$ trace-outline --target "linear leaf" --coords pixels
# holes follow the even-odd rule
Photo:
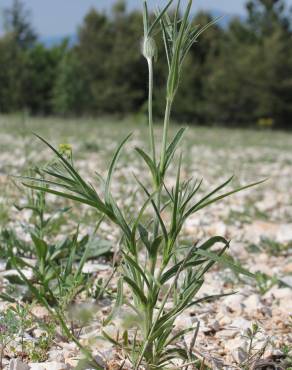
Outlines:
[[[147,299],[143,292],[133,280],[126,276],[124,276],[124,279],[127,284],[131,287],[133,292],[140,301],[146,306],[147,304]]]
[[[175,153],[176,149],[182,138],[184,133],[186,130],[186,128],[181,128],[176,134],[174,138],[170,144],[169,145],[166,151],[165,161],[165,165],[164,172],[165,172]]]
[[[123,254],[125,259],[126,259],[130,266],[132,266],[143,278],[143,279],[148,287],[150,287],[149,281],[148,281],[147,277],[142,269],[135,260],[132,259],[129,255]]]
[[[168,8],[169,8],[173,1],[174,0],[170,0],[166,5],[159,13],[155,20],[151,26],[148,31],[148,33],[150,36],[152,32],[156,26],[160,21],[160,20],[166,12]]]
[[[243,186],[229,192],[215,198],[203,204],[194,211],[197,211],[207,206],[220,200],[238,192],[242,191],[247,189],[258,185],[263,183],[268,180],[266,179],[263,180]]]
[[[117,295],[115,301],[115,303],[108,317],[104,320],[103,325],[104,326],[108,325],[116,316],[118,314],[123,303],[123,278],[120,278],[118,282],[117,291]]]
[[[113,173],[115,169],[116,165],[122,149],[126,142],[128,141],[132,134],[129,134],[120,144],[117,149],[114,155],[110,165],[108,174],[105,185],[105,202],[109,204],[111,199],[110,194],[110,186],[112,178]]]
[[[209,251],[199,249],[195,252],[201,256],[208,258],[214,261],[222,264],[229,268],[233,271],[237,273],[245,275],[252,278],[255,278],[255,275],[242,267],[240,265],[233,263],[227,258],[218,255]]]
[[[154,180],[156,184],[159,177],[159,174],[155,165],[153,161],[146,152],[145,152],[141,149],[137,147],[135,149],[139,155],[143,158],[144,161],[147,165],[151,172],[152,176],[152,177]]]

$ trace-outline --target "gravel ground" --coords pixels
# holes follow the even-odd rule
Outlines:
[[[233,130],[214,128],[190,127],[183,142],[184,161],[183,166],[183,177],[204,178],[202,192],[216,186],[234,174],[233,186],[263,179],[268,181],[255,188],[237,194],[197,214],[188,220],[183,231],[184,239],[192,242],[216,235],[224,236],[231,241],[230,254],[245,267],[258,275],[256,280],[245,279],[220,266],[209,272],[199,295],[236,291],[235,295],[228,296],[216,302],[193,308],[179,317],[176,322],[176,328],[182,328],[200,323],[200,329],[196,344],[196,349],[210,368],[245,369],[249,344],[246,331],[255,324],[260,328],[254,339],[253,354],[259,357],[256,368],[260,369],[292,367],[292,159],[292,134],[279,132],[248,130]],[[146,182],[150,180],[141,162],[135,155],[133,148],[137,145],[147,147],[144,141],[146,129],[141,123],[135,124],[134,119],[113,122],[109,119],[97,120],[26,119],[22,117],[2,117],[0,119],[0,228],[13,228],[22,238],[27,238],[20,224],[30,221],[30,211],[19,212],[12,204],[22,205],[25,201],[25,191],[10,175],[24,174],[35,165],[40,165],[52,160],[52,153],[31,134],[32,130],[41,134],[56,144],[69,143],[73,146],[75,165],[89,179],[94,181],[94,171],[106,173],[110,157],[118,141],[130,131],[134,132],[132,140],[126,148],[117,168],[113,189],[114,194],[121,199],[121,205],[129,206],[130,211],[143,201],[140,195],[132,196],[136,187],[133,172]],[[73,343],[60,342],[49,349],[44,363],[30,365],[32,369],[62,369],[76,366],[79,354]],[[96,215],[85,207],[73,206],[69,216],[49,235],[53,239],[58,239],[65,233],[70,233],[79,222],[81,234],[91,233],[95,227]],[[110,358],[114,354],[111,345],[97,338],[99,325],[96,321],[82,331],[81,336],[84,343],[89,343],[104,357]],[[114,245],[119,241],[119,231],[105,221],[101,226],[100,235]],[[101,262],[94,265],[90,263],[85,266],[96,278],[109,276],[110,266]],[[126,313],[121,312],[120,316],[109,329],[115,333],[122,325]],[[49,212],[65,204],[52,196],[49,199]],[[105,317],[110,310],[110,306],[106,305],[95,315]],[[36,306],[35,313],[43,319],[48,313]],[[173,168],[166,182],[170,186],[175,180]],[[26,369],[23,362],[9,364],[19,370]],[[6,285],[5,273],[1,271],[1,290]],[[187,344],[192,340],[192,333],[184,337]],[[5,359],[6,364],[13,355],[7,351]],[[35,339],[38,329],[29,334]],[[8,304],[1,302],[2,310]],[[178,128],[172,126],[172,133]]]

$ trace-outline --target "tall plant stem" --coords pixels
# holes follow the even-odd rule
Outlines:
[[[172,104],[172,99],[167,99],[166,102],[165,114],[164,119],[163,136],[161,152],[160,157],[160,184],[158,185],[157,192],[156,201],[157,209],[160,210],[161,200],[161,195],[163,183],[163,179],[164,165],[166,152],[168,135],[170,116]],[[154,225],[154,236],[155,238],[158,234],[159,228],[159,222],[157,219]]]
[[[96,367],[95,368],[95,369],[102,370],[102,366],[98,365],[92,353],[86,348],[81,344],[74,334],[72,334],[65,321],[61,313],[56,310],[54,316],[58,319],[63,330],[67,337],[73,341],[77,346],[83,354],[88,361],[92,362],[92,366]]]
[[[156,160],[155,141],[154,137],[153,118],[153,58],[147,58],[148,66],[149,77],[148,96],[148,117],[149,127],[150,145],[152,154],[152,158],[155,165],[156,164]]]
[[[184,260],[184,261],[180,266],[175,276],[173,284],[169,287],[161,303],[160,307],[156,316],[152,323],[151,327],[146,340],[139,355],[139,357],[135,365],[135,366],[134,370],[138,370],[139,367],[143,359],[146,350],[151,343],[150,339],[154,331],[155,327],[157,323],[160,318],[168,299],[171,292],[176,285],[180,274],[181,272],[184,268],[185,264],[187,261],[189,256],[192,252],[192,248],[188,255]],[[152,318],[153,316],[153,311],[152,313]]]
[[[163,136],[161,152],[160,159],[160,169],[161,173],[163,172],[166,152],[167,143],[169,126],[170,116],[172,104],[172,99],[167,99],[166,102],[165,115],[164,119]]]
[[[157,209],[160,210],[161,198],[162,187],[163,183],[163,179],[164,165],[166,152],[168,133],[170,117],[171,110],[172,104],[172,100],[167,98],[166,102],[165,115],[164,119],[163,136],[162,145],[160,157],[160,182],[157,189],[157,195],[156,199]],[[158,234],[159,226],[159,223],[157,219],[154,225],[154,236],[155,238]]]

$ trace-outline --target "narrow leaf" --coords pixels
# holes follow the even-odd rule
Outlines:
[[[112,309],[112,310],[106,320],[104,320],[103,325],[104,326],[108,325],[117,315],[118,314],[123,303],[123,280],[121,277],[118,282],[117,291],[117,295],[115,301],[115,303]]]
[[[110,165],[108,174],[105,185],[105,199],[106,203],[110,203],[110,187],[113,173],[115,169],[121,151],[126,142],[128,141],[132,134],[129,134],[120,144],[117,149],[114,155]]]
[[[220,263],[229,268],[233,271],[237,273],[245,275],[252,278],[255,278],[255,275],[242,267],[240,265],[232,263],[229,259],[223,256],[220,256],[216,254],[206,250],[198,249],[197,252],[199,255],[210,259],[216,262]]]

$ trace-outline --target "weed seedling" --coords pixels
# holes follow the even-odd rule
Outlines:
[[[10,309],[7,309],[7,310],[1,313],[0,316],[0,368],[3,369],[3,359],[5,351],[7,347],[13,340],[18,333],[20,328],[20,323],[14,311]]]

